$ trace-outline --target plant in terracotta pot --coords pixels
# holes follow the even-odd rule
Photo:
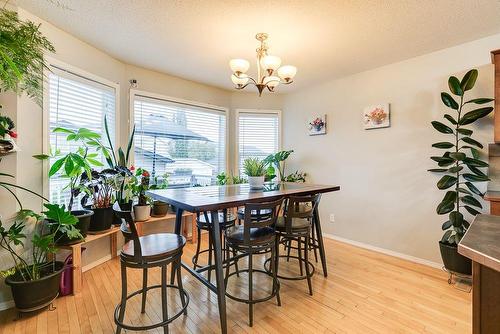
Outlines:
[[[485,182],[489,180],[483,169],[489,165],[480,158],[480,153],[478,149],[482,149],[483,145],[472,137],[473,131],[467,126],[488,115],[493,111],[493,107],[489,106],[476,107],[493,102],[492,98],[474,98],[469,100],[465,98],[466,92],[474,87],[479,72],[474,69],[466,73],[462,80],[452,76],[448,80],[449,90],[455,97],[446,92],[441,92],[441,99],[444,104],[452,112],[443,115],[448,124],[437,121],[432,122],[433,128],[439,132],[448,136],[450,140],[434,143],[433,147],[445,151],[442,155],[430,157],[440,167],[428,170],[443,175],[437,183],[438,189],[447,191],[442,200],[438,205],[435,211],[440,215],[447,215],[448,219],[442,224],[442,229],[445,233],[439,243],[442,259],[445,266],[450,271],[463,274],[471,274],[471,261],[457,252],[457,246],[470,225],[470,221],[465,215],[473,216],[477,215],[482,206],[478,198],[483,198],[483,193],[474,185],[479,182]]]
[[[91,170],[91,178],[88,177],[86,173],[82,174],[80,181],[80,185],[83,187],[85,194],[81,201],[83,207],[91,209],[94,213],[91,217],[89,231],[94,232],[102,232],[110,229],[115,217],[114,216],[113,205],[116,191],[114,179],[113,179],[118,172],[114,169],[105,169],[101,171]]]
[[[0,272],[2,276],[6,278],[5,283],[10,286],[16,307],[20,312],[29,312],[43,308],[50,304],[59,294],[59,284],[64,265],[50,255],[57,252],[57,237],[76,238],[81,237],[80,233],[75,226],[78,220],[63,206],[52,204],[45,204],[46,211],[39,215],[30,210],[20,210],[8,229],[0,222],[0,248],[7,252],[12,259],[13,267]],[[27,248],[25,244],[28,234],[32,234],[31,240],[32,248]]]
[[[157,176],[153,178],[153,181],[149,188],[149,189],[153,190],[166,189],[168,186],[168,179],[169,175],[170,174],[166,173],[165,174],[161,176]],[[160,217],[165,216],[168,212],[169,205],[165,202],[157,200],[153,201],[153,209],[152,207],[153,216]]]
[[[244,160],[243,165],[244,173],[247,175],[250,187],[250,189],[263,189],[266,171],[265,166],[265,162],[257,158],[249,157]]]
[[[49,178],[59,173],[63,177],[69,181],[65,189],[69,189],[70,195],[68,208],[79,220],[77,227],[80,231],[83,237],[85,237],[89,227],[91,218],[93,211],[87,209],[73,210],[74,202],[77,197],[86,189],[80,185],[82,176],[87,179],[92,179],[91,171],[93,166],[104,166],[101,162],[96,159],[100,150],[106,157],[107,151],[100,141],[100,135],[86,128],[82,128],[75,130],[58,127],[53,130],[54,133],[62,133],[67,134],[66,141],[75,143],[80,146],[70,152],[62,153],[59,149],[53,152],[49,155],[41,154],[33,157],[42,160],[52,160],[53,162],[49,170]],[[80,240],[67,240],[61,239],[60,242],[67,243],[77,242]]]
[[[137,204],[133,207],[135,219],[137,221],[144,221],[150,218],[151,208],[150,202],[150,198],[145,194],[148,189],[149,191],[150,177],[149,172],[141,168],[137,168],[135,176],[139,179],[134,187],[134,192],[138,199]]]

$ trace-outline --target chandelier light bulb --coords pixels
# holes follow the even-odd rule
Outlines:
[[[267,55],[262,58],[260,62],[262,67],[263,68],[270,74],[271,74],[280,67],[281,63],[281,59],[280,58],[276,56]]]
[[[229,64],[232,71],[237,74],[245,73],[248,71],[250,64],[247,60],[243,59],[234,59],[230,60]]]
[[[234,74],[231,77],[232,82],[239,88],[243,86],[247,83],[249,79],[247,75],[245,74],[241,74],[238,76]]]
[[[280,67],[278,70],[278,76],[286,82],[291,82],[295,76],[297,72],[297,68],[294,66],[288,65],[287,65]]]
[[[278,86],[280,82],[280,78],[276,76],[270,76],[265,78],[263,83],[268,86],[271,91],[273,91],[275,87],[277,87]]]

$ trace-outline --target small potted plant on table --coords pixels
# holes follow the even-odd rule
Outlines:
[[[266,171],[264,162],[258,158],[249,157],[245,159],[243,163],[243,167],[244,171],[248,178],[250,189],[264,189],[264,183]]]
[[[168,212],[169,205],[165,202],[157,200],[153,201],[153,209],[152,207],[153,216],[160,217],[161,217],[165,216]],[[153,182],[154,183],[150,185],[149,189],[154,190],[162,189],[166,189],[168,186],[168,179],[169,175],[170,174],[166,173],[163,176],[159,177],[154,177]]]
[[[57,250],[57,239],[63,236],[72,239],[81,237],[80,233],[75,226],[78,221],[65,207],[53,204],[44,204],[47,210],[43,212],[44,216],[38,215],[29,210],[21,210],[17,215],[13,223],[7,230],[0,220],[0,247],[11,256],[14,266],[0,273],[6,278],[5,283],[10,286],[16,307],[20,312],[30,312],[46,307],[58,296],[60,279],[63,269],[63,263],[55,260],[54,254]],[[32,245],[31,254],[26,254],[20,247],[24,248],[24,241],[29,230],[35,229],[31,241]]]
[[[150,200],[148,196],[144,193],[149,190],[150,176],[149,172],[139,167],[136,172],[136,176],[138,179],[138,181],[134,188],[134,192],[138,199],[138,203],[133,207],[134,211],[135,221],[144,221],[150,218],[151,209]]]
[[[488,177],[481,169],[489,165],[481,159],[479,149],[483,148],[482,144],[472,138],[473,130],[464,127],[493,112],[493,107],[482,107],[465,112],[466,107],[490,103],[494,100],[490,98],[475,98],[465,102],[465,92],[471,90],[474,86],[479,72],[474,69],[465,74],[461,81],[453,76],[449,78],[448,83],[451,93],[459,98],[459,103],[449,94],[445,92],[441,92],[441,99],[445,106],[451,109],[455,113],[443,115],[449,125],[434,120],[431,125],[439,132],[450,136],[452,140],[435,143],[431,146],[446,151],[440,156],[432,156],[431,159],[437,163],[439,168],[430,169],[429,171],[437,173],[444,174],[437,183],[438,189],[447,191],[436,209],[437,214],[442,215],[448,214],[448,220],[442,224],[442,229],[445,233],[439,243],[442,258],[445,268],[451,272],[470,275],[472,271],[471,260],[458,253],[457,246],[471,224],[463,214],[467,213],[472,216],[478,215],[482,205],[476,197],[483,197],[483,193],[473,183],[489,181]]]

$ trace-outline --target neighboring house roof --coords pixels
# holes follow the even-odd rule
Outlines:
[[[147,158],[151,159],[155,158],[157,163],[158,162],[169,163],[173,163],[174,161],[173,159],[167,156],[158,153],[158,151],[155,156],[152,151],[144,149],[140,147],[136,146],[134,150],[135,154],[141,155]]]

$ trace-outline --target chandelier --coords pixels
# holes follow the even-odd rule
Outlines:
[[[232,82],[236,85],[235,88],[239,90],[243,89],[251,84],[256,86],[260,96],[266,87],[272,93],[280,83],[285,84],[291,84],[297,71],[296,67],[289,65],[281,66],[281,59],[276,56],[268,55],[268,46],[266,42],[268,35],[265,33],[258,33],[255,37],[260,43],[260,47],[256,49],[257,57],[257,77],[254,79],[246,74],[251,64],[246,59],[234,59],[230,60],[229,65],[233,73],[231,77]]]

